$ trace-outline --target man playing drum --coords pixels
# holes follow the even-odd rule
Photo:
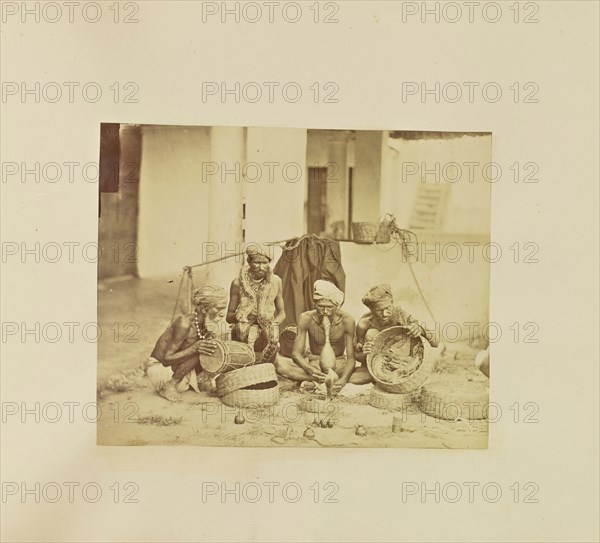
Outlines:
[[[355,322],[352,316],[340,309],[344,299],[344,294],[332,283],[322,280],[317,280],[314,284],[313,299],[315,309],[301,313],[298,318],[296,338],[294,342],[291,359],[281,355],[277,356],[276,370],[280,375],[295,381],[315,381],[319,383],[325,382],[326,376],[320,365],[320,354],[325,345],[326,337],[323,322],[326,317],[329,321],[329,342],[335,355],[335,363],[333,370],[338,377],[332,388],[334,393],[338,393],[348,382],[358,384],[353,375],[355,364],[353,340],[354,336]],[[306,353],[306,339],[308,333],[310,352]]]
[[[285,315],[281,279],[270,270],[271,256],[257,245],[246,248],[247,260],[247,266],[243,266],[238,277],[231,283],[229,304],[226,319],[228,323],[233,324],[232,333],[232,340],[248,343],[256,352],[262,352],[262,362],[274,362],[279,346],[279,324],[284,321]]]
[[[421,326],[416,319],[404,312],[400,306],[394,304],[390,284],[380,284],[370,289],[362,299],[362,303],[371,310],[359,319],[356,329],[356,359],[363,364],[356,373],[366,378],[369,374],[365,365],[367,354],[372,351],[374,338],[382,331],[394,326],[406,326],[409,330],[409,335],[413,337],[423,336],[434,348],[438,344],[432,333]]]
[[[194,291],[192,298],[194,310],[191,314],[181,315],[173,322],[159,338],[151,355],[151,363],[148,368],[148,375],[155,388],[161,396],[172,402],[180,401],[180,393],[191,387],[199,393],[197,377],[202,370],[200,364],[200,355],[213,355],[217,346],[211,339],[215,338],[219,339],[226,335],[223,319],[227,305],[227,291],[219,287],[206,286]]]

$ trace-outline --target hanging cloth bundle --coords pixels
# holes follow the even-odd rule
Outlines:
[[[340,243],[336,240],[322,237],[312,234],[289,240],[283,248],[283,252],[273,270],[282,279],[283,295],[286,318],[281,327],[283,329],[288,324],[295,323],[299,314],[313,308],[313,285],[316,280],[323,279],[331,282],[344,292],[346,277],[341,260]]]
[[[174,321],[177,315],[186,314],[191,313],[193,308],[192,300],[192,296],[194,289],[192,268],[186,265],[183,270],[175,303],[171,320],[171,324]]]

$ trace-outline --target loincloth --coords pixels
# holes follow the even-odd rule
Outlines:
[[[146,367],[148,376],[155,391],[160,391],[166,383],[168,383],[173,377],[174,373],[171,367],[163,366],[161,362],[156,359],[151,357],[148,361]],[[194,369],[189,372],[176,386],[176,390],[179,392],[183,392],[191,388],[200,393],[197,379],[196,370]]]

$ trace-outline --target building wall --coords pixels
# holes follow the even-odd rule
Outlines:
[[[239,202],[225,201],[216,204],[210,192],[211,183],[202,183],[203,163],[211,161],[211,129],[207,127],[154,127],[142,127],[141,163],[139,184],[138,271],[140,277],[164,277],[177,281],[183,266],[197,264],[217,255],[207,255],[202,243],[212,241],[209,231],[209,201],[212,213],[237,213]],[[475,261],[469,261],[465,241],[485,244],[489,239],[490,185],[477,176],[474,183],[461,182],[453,185],[444,232],[419,233],[419,242],[434,250],[412,266],[439,323],[487,322],[489,306],[489,264],[482,257],[481,251],[475,251]],[[402,161],[422,162],[443,161],[491,161],[491,137],[401,141],[396,150],[390,149],[385,132],[357,132],[354,145],[355,165],[355,220],[376,220],[386,211],[395,213],[401,226],[408,220],[421,176],[413,176],[402,183]],[[272,184],[266,177],[258,183],[242,183],[246,206],[246,242],[267,242],[304,234],[305,177],[307,161],[328,162],[331,148],[316,138],[307,139],[307,130],[247,128],[244,154],[248,162],[285,164],[293,162],[301,166],[302,178],[295,183],[285,179],[277,167]],[[360,244],[341,242],[343,264],[347,275],[346,309],[358,318],[366,309],[359,300],[369,287],[381,282],[390,282],[398,302],[418,318],[427,322],[431,320],[414,284],[408,264],[403,261],[399,247]],[[209,276],[219,277],[218,283],[227,286],[243,262],[243,257],[237,257],[227,266],[211,265]],[[459,245],[463,253],[457,262],[451,262],[443,256],[445,244]],[[206,282],[208,267],[194,269],[195,285]],[[393,202],[390,209],[380,208],[379,203]],[[378,176],[383,176],[384,185],[379,191]],[[281,251],[275,249],[275,263]],[[118,193],[102,198],[118,198]],[[130,212],[135,203],[128,202]]]
[[[120,152],[115,154],[114,163],[110,156],[102,158],[110,163],[109,177],[117,177],[110,180],[114,185],[118,185],[118,192],[100,192],[100,215],[98,225],[98,240],[100,249],[98,263],[98,277],[102,279],[137,274],[137,233],[139,176],[141,157],[141,136],[139,127],[133,126],[121,126],[119,130],[118,145]]]
[[[304,208],[306,180],[307,176],[306,161],[307,133],[306,129],[283,128],[264,128],[250,127],[247,131],[247,163],[256,163],[262,169],[262,175],[256,183],[244,182],[246,207],[245,236],[246,242],[264,242],[291,238],[303,235],[305,226]]]
[[[421,233],[419,237],[420,261],[412,264],[414,272],[437,321],[442,328],[453,322],[459,323],[464,337],[468,337],[468,328],[464,323],[479,322],[479,330],[489,319],[490,265],[481,249],[487,242],[487,238],[480,236],[431,234]],[[342,263],[347,276],[345,309],[357,318],[369,310],[360,301],[370,287],[380,283],[387,283],[391,285],[395,300],[409,313],[419,320],[434,326],[413,279],[408,263],[404,260],[399,246],[392,248],[386,245],[368,245],[343,242],[341,246]],[[474,249],[470,259],[466,243],[479,243]],[[447,336],[452,335],[449,327]]]
[[[202,163],[210,161],[210,127],[198,127],[144,126],[142,137],[142,160],[140,172],[138,238],[139,255],[138,272],[140,277],[167,276],[180,273],[183,266],[202,262],[202,242],[207,241],[208,223],[208,184],[202,182]]]
[[[382,199],[382,213],[388,212],[395,215],[400,226],[404,228],[408,227],[418,188],[425,182],[434,184],[439,183],[450,186],[450,193],[443,228],[443,232],[490,235],[491,185],[483,176],[484,166],[492,162],[492,139],[490,134],[486,136],[467,136],[444,139],[418,139],[414,140],[388,139],[383,146],[383,167],[382,192],[389,194],[389,198]],[[449,163],[457,163],[460,167],[460,176],[456,182],[450,181],[459,170],[449,167]],[[477,163],[472,168],[472,177],[469,172],[468,162]],[[435,173],[436,165],[439,165],[439,174]]]
[[[353,222],[369,221],[377,222],[381,219],[380,200],[380,189],[382,170],[382,153],[383,131],[357,131],[354,148],[354,157],[355,163],[353,177]]]

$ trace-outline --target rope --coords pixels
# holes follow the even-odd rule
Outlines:
[[[177,308],[183,284],[184,279],[187,273],[190,283],[193,291],[193,277],[191,272],[191,268],[185,265],[180,281],[178,291],[172,316],[171,323],[174,321]],[[188,295],[190,292],[190,288],[188,285]],[[191,300],[191,296],[187,297]]]
[[[240,256],[246,253],[242,250],[241,252],[229,254],[219,258],[208,261],[203,262],[195,265],[189,266],[184,267],[184,271],[188,267],[190,269],[205,266],[210,264],[219,262],[225,260],[229,258]],[[270,246],[286,243],[293,240],[298,238],[291,238],[289,239],[271,242],[266,242],[265,245]]]
[[[410,260],[411,255],[408,249],[408,244],[411,243],[417,244],[417,237],[415,233],[409,230],[401,229],[397,224],[394,215],[387,213],[384,217],[380,224],[380,230],[386,224],[390,229],[390,238],[394,241],[394,245],[390,249],[386,249],[385,252],[392,250],[395,246],[400,245],[404,259],[407,263],[416,287],[423,302],[428,312],[434,323],[437,322],[430,306],[425,296],[417,278],[414,269]]]
[[[397,224],[394,216],[389,213],[385,215],[381,225],[387,223],[391,230],[390,238],[396,243],[390,249],[386,249],[385,253],[397,245],[401,245],[401,249],[407,263],[416,287],[423,302],[430,316],[435,324],[436,319],[419,283],[409,257],[411,256],[408,250],[408,243],[416,243],[418,237],[411,231],[399,228]],[[172,317],[171,322],[174,320],[178,302],[182,287],[184,278],[187,274],[190,280],[189,293],[193,292],[193,278],[192,269],[219,262],[227,259],[245,254],[245,250],[234,254],[229,254],[219,258],[183,268],[183,272]],[[317,239],[324,239],[315,234],[307,234],[300,237],[296,237],[272,242],[266,242],[265,245],[269,246],[285,244],[292,241],[296,242],[288,247],[283,245],[282,250],[292,250],[298,247],[301,241],[308,237],[313,237]],[[339,242],[354,242],[351,240],[336,240]]]

